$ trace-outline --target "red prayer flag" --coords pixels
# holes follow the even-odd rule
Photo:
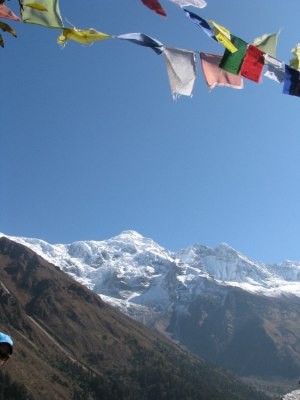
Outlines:
[[[241,75],[250,80],[254,81],[258,83],[260,80],[262,72],[264,65],[264,52],[259,49],[255,46],[253,45],[249,45],[248,49],[243,62],[240,73]]]
[[[0,18],[4,18],[20,22],[22,21],[21,18],[17,17],[4,3],[0,4]]]
[[[159,14],[163,16],[164,16],[168,15],[166,13],[159,2],[156,0],[141,0],[143,4],[152,10]]]

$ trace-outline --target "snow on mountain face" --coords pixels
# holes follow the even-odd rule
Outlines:
[[[271,265],[270,268],[273,272],[284,280],[290,282],[296,281],[300,281],[300,263],[292,261],[287,260],[283,262],[283,263]]]
[[[284,396],[282,400],[300,400],[300,390],[295,390],[297,391],[294,391]]]
[[[300,297],[300,264],[287,261],[281,264],[267,265],[251,260],[236,251],[226,244],[222,244],[213,249],[200,245],[194,245],[175,254],[166,250],[150,239],[145,238],[136,232],[132,231],[126,231],[110,239],[102,241],[80,241],[69,244],[59,244],[51,245],[42,240],[17,237],[7,237],[30,248],[48,261],[56,265],[82,283],[101,295],[106,296],[106,300],[112,302],[121,309],[135,305],[137,314],[144,310],[143,306],[158,310],[166,310],[175,303],[187,304],[190,299],[204,291],[219,290],[227,286],[235,286],[247,291],[270,296],[277,296],[283,294],[293,294]]]
[[[264,265],[254,262],[241,255],[226,244],[222,244],[214,249],[209,249],[208,247],[197,245],[191,247],[178,253],[177,256],[186,263],[196,268],[204,270],[210,274],[216,279],[222,281],[242,283],[247,282],[255,284],[257,282],[272,280],[274,277]]]
[[[201,245],[195,245],[177,253],[177,257],[192,267],[199,270],[205,271],[217,281],[222,284],[239,287],[245,290],[271,296],[276,296],[282,293],[300,295],[300,263],[287,262],[277,265],[266,265],[252,260],[242,255],[228,245],[223,243],[214,249]]]
[[[30,248],[48,261],[58,266],[97,293],[112,297],[117,304],[122,308],[122,301],[129,301],[136,304],[145,304],[160,307],[167,307],[170,301],[168,292],[164,286],[165,277],[175,268],[176,264],[170,253],[150,239],[145,238],[133,231],[126,231],[117,236],[105,241],[81,241],[65,245],[61,244],[51,245],[41,240],[16,237],[8,237],[11,239]]]

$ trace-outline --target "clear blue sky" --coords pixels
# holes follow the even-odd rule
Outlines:
[[[1,49],[0,173],[1,189],[0,231],[10,235],[37,237],[53,243],[69,243],[76,240],[103,240],[118,234],[124,230],[133,229],[171,250],[176,250],[198,242],[213,247],[224,241],[249,257],[265,262],[274,262],[286,259],[300,260],[300,137],[299,120],[300,98],[282,95],[282,86],[265,78],[260,85],[245,80],[243,91],[217,87],[211,94],[206,86],[198,58],[198,76],[192,98],[183,97],[175,102],[172,98],[163,57],[150,50],[124,41],[110,39],[87,47],[70,41],[63,51],[56,42],[59,31],[38,26],[11,22],[18,35],[17,40],[4,32],[5,49]],[[167,0],[160,0],[169,17],[164,18],[147,9],[139,0],[71,0],[60,0],[61,14],[79,29],[93,28],[114,35],[132,32],[142,32],[155,38],[170,47],[223,54],[225,48],[211,40],[185,17],[181,9]],[[291,0],[286,4],[278,0],[269,1],[207,0],[208,6],[202,10],[190,7],[191,11],[224,25],[233,33],[248,42],[261,35],[282,29],[277,50],[278,59],[288,62],[291,57],[290,51],[300,39],[299,18],[300,9],[299,0]],[[17,0],[11,0],[7,5],[16,11]]]

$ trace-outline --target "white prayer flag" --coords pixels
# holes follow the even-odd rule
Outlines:
[[[189,6],[193,6],[198,8],[202,8],[206,7],[207,4],[205,0],[170,0],[174,3],[181,7]]]
[[[282,68],[284,67],[284,63],[281,61],[273,57],[268,54],[265,53],[264,55],[265,63],[273,66],[277,68]]]
[[[192,96],[192,93],[196,76],[196,56],[195,52],[181,49],[172,48],[168,48],[164,47],[163,52],[165,60],[172,94],[174,99],[175,98],[181,95]]]

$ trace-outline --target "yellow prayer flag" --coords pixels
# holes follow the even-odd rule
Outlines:
[[[105,34],[106,33],[99,32],[91,28],[88,30],[79,30],[68,28],[64,28],[63,33],[59,36],[57,40],[60,45],[64,47],[66,44],[67,40],[73,40],[82,44],[90,44],[96,41],[104,40],[105,39],[112,38],[113,36]]]
[[[48,11],[47,8],[42,5],[38,3],[37,3],[29,2],[31,3],[27,3],[23,5],[40,11]]]
[[[212,25],[213,25],[213,29],[216,39],[226,47],[231,53],[235,53],[238,50],[231,41],[231,35],[229,30],[223,26],[218,24],[211,20],[207,21]]]
[[[1,21],[0,22],[0,27],[3,31],[7,31],[8,32],[15,37],[17,37],[15,30],[9,25]]]
[[[290,60],[290,66],[295,69],[300,70],[300,43],[298,43],[295,48],[294,47],[291,51],[294,56],[294,58]]]

